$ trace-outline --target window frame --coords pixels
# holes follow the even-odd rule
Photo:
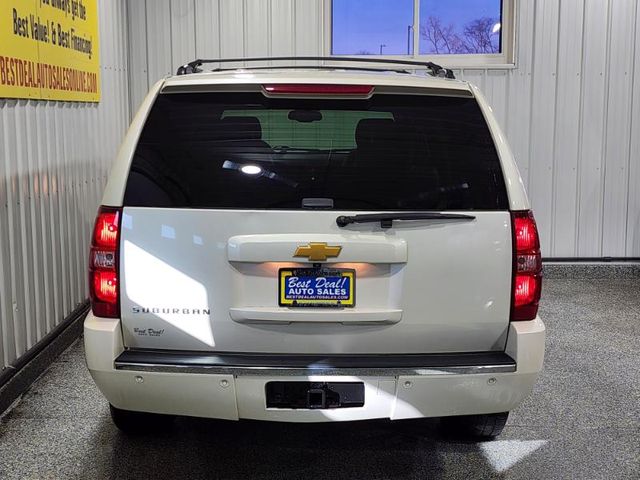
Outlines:
[[[458,69],[467,68],[516,68],[515,45],[516,38],[515,34],[516,12],[516,0],[502,0],[502,37],[501,41],[502,52],[498,54],[455,54],[437,55],[419,54],[420,35],[419,24],[420,0],[413,0],[413,55],[381,55],[377,54],[367,55],[350,54],[346,55],[341,54],[336,56],[347,56],[360,58],[395,59],[409,59],[417,61],[432,61],[448,68]],[[324,51],[326,56],[332,56],[333,31],[332,18],[332,6],[333,0],[324,0]]]

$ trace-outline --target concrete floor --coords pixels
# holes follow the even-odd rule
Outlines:
[[[261,479],[342,478],[365,479],[383,478],[538,479],[640,479],[640,278],[620,280],[546,280],[541,313],[549,329],[545,369],[532,396],[512,414],[503,435],[495,442],[467,443],[441,436],[436,420],[401,422],[380,421],[359,423],[303,425],[180,419],[171,433],[134,438],[124,436],[111,424],[107,405],[85,369],[81,341],[74,344],[51,367],[12,410],[0,420],[0,479],[127,478],[256,478]]]

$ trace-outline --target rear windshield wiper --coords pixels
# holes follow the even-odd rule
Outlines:
[[[306,153],[329,153],[327,152],[336,153],[351,153],[353,150],[349,148],[335,148],[331,149],[327,148],[324,149],[320,148],[291,147],[288,146],[275,146],[271,148],[276,154],[295,153],[303,152]]]
[[[393,220],[409,221],[414,220],[475,220],[475,216],[464,214],[447,214],[436,212],[391,212],[387,213],[363,214],[352,216],[338,216],[335,221],[339,227],[344,227],[353,223],[359,223],[380,222],[381,228],[391,228]]]

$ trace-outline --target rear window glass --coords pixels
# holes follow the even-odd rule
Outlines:
[[[370,100],[296,99],[268,98],[258,93],[188,93],[160,95],[154,103],[136,148],[125,192],[125,205],[157,207],[262,209],[303,209],[303,199],[323,199],[321,204],[339,210],[484,210],[508,209],[507,197],[498,157],[488,128],[475,99],[443,96],[374,95]]]

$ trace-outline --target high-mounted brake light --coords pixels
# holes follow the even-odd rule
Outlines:
[[[539,237],[534,217],[531,211],[516,211],[511,213],[514,242],[514,261],[512,291],[512,302],[511,321],[535,319],[537,313],[541,291],[542,275],[542,268]]]
[[[89,286],[92,310],[95,315],[100,317],[115,318],[119,317],[119,293],[117,260],[118,256],[119,231],[121,216],[121,209],[109,207],[100,207],[96,219],[93,232],[89,263]]]
[[[264,91],[271,95],[316,95],[345,96],[359,96],[368,97],[373,91],[374,87],[370,85],[356,85],[334,84],[271,84],[263,86]]]

